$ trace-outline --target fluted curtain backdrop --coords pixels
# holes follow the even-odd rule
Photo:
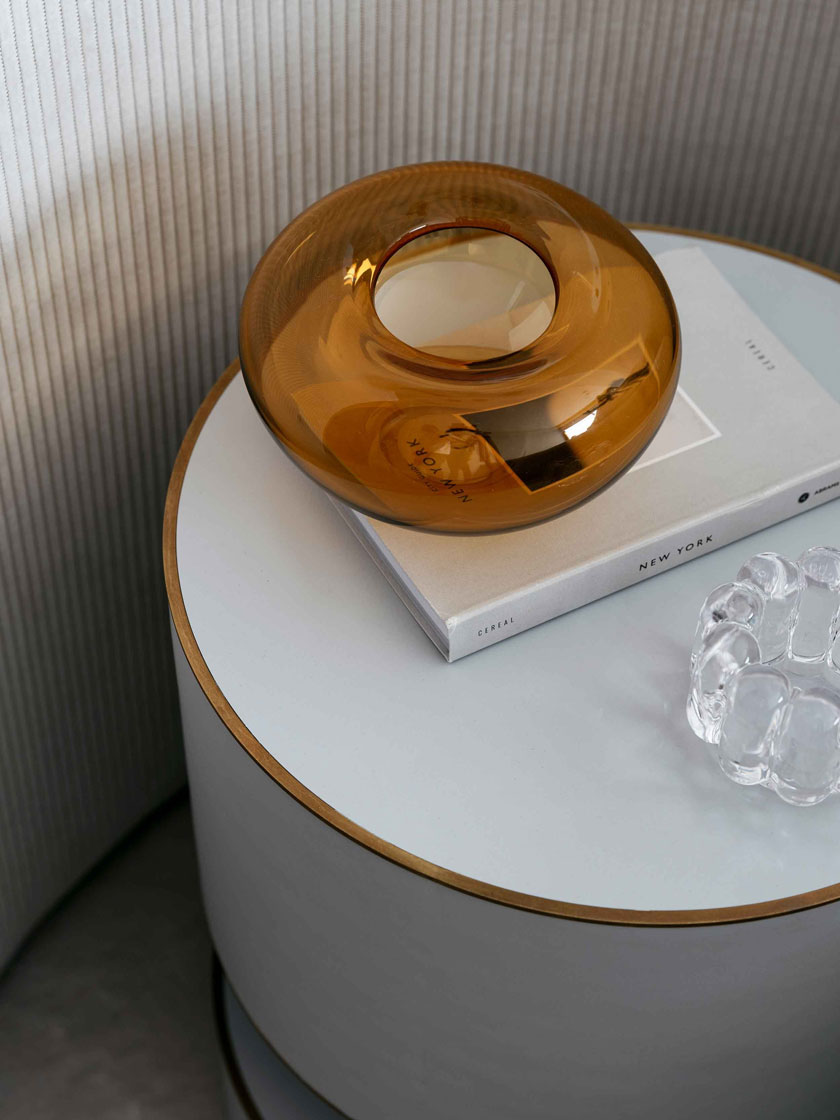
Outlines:
[[[696,227],[762,242],[837,268],[840,264],[840,0],[237,0],[5,0],[0,11],[0,423],[0,703],[0,966],[37,919],[119,836],[184,780],[159,551],[164,494],[178,443],[204,393],[235,354],[238,303],[252,268],[275,233],[303,206],[350,179],[400,162],[465,157],[514,164],[558,179],[589,195],[621,218]]]

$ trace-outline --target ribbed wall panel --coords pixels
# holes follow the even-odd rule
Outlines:
[[[260,252],[292,215],[336,185],[385,166],[436,158],[475,158],[516,164],[559,178],[624,218],[690,226],[756,239],[840,269],[840,0],[302,0],[295,2],[11,0],[0,12],[0,162],[0,379],[0,625],[0,964],[41,913],[133,822],[179,784],[183,777],[159,557],[159,536],[165,488],[178,443],[202,395],[235,353],[238,301]]]

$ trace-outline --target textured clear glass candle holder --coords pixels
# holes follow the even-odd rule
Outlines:
[[[816,546],[803,553],[795,563],[775,553],[760,553],[744,563],[734,581],[713,589],[701,609],[691,657],[691,682],[687,706],[689,724],[699,737],[716,746],[719,763],[727,776],[743,785],[762,784],[775,791],[788,804],[813,806],[840,789],[840,550]]]

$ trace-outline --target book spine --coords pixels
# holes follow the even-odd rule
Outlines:
[[[817,476],[794,481],[747,504],[724,511],[715,516],[695,523],[687,522],[666,536],[650,539],[533,586],[523,588],[515,594],[448,621],[449,649],[443,651],[452,662],[619,590],[637,583],[840,496],[840,463]]]

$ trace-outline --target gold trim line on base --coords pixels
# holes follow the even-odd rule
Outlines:
[[[250,1120],[266,1120],[258,1108],[250,1092],[235,1053],[224,1007],[223,984],[224,975],[218,957],[214,952],[212,956],[211,972],[212,1010],[220,1053],[225,1072],[242,1110]]]
[[[279,1064],[283,1065],[305,1090],[334,1112],[336,1116],[348,1120],[353,1120],[305,1081],[287,1061],[279,1054],[266,1037],[253,1022],[223,969],[215,951],[212,956],[212,1008],[223,1065],[241,1106],[250,1120],[273,1120],[262,1113],[256,1103],[245,1078],[234,1048],[224,1005],[223,984],[226,982],[250,1026],[271,1052]]]
[[[200,687],[225,727],[258,766],[278,785],[322,821],[351,840],[408,871],[485,901],[558,918],[614,925],[673,927],[726,924],[770,918],[823,905],[840,900],[840,883],[788,897],[739,906],[689,910],[636,910],[578,904],[522,893],[477,880],[429,862],[369,832],[334,809],[296,779],[259,742],[232,709],[204,661],[188,619],[181,590],[176,551],[177,516],[182,487],[192,451],[206,421],[220,397],[240,369],[237,360],[228,367],[204,399],[186,433],[173,468],[166,499],[163,532],[163,563],[170,610],[179,642]],[[688,229],[635,223],[631,228],[716,241],[781,259],[840,283],[840,274],[785,253],[741,240]]]

